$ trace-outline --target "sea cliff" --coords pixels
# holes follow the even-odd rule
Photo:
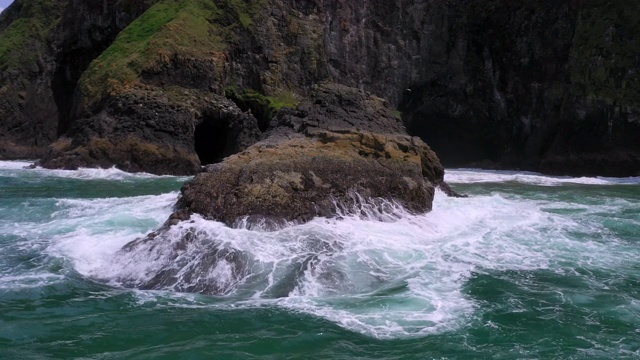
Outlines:
[[[640,134],[638,66],[639,3],[633,2],[587,1],[409,0],[382,2],[367,0],[341,1],[222,0],[80,1],[17,0],[0,15],[0,119],[0,158],[39,157],[46,167],[115,166],[130,171],[185,174],[198,172],[198,167],[242,150],[264,138],[264,132],[282,107],[294,107],[311,94],[314,85],[324,80],[360,89],[384,98],[403,120],[410,135],[419,136],[435,150],[445,165],[524,169],[556,174],[636,176],[640,168]],[[220,146],[208,147],[197,142],[210,131],[220,135]]]

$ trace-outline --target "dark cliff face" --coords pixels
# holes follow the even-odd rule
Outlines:
[[[74,92],[78,80],[91,61],[110,45],[119,32],[149,7],[149,1],[81,0],[16,0],[0,16],[0,134],[0,158],[32,158],[42,156],[48,146],[67,130],[71,119]]]
[[[639,134],[637,69],[640,65],[637,55],[640,21],[634,16],[640,8],[637,3],[594,1],[531,2],[467,1],[450,8],[450,33],[461,52],[451,51],[456,58],[462,53],[461,62],[431,80],[415,83],[400,105],[406,115],[410,132],[419,135],[437,151],[445,164],[457,166],[475,165],[505,168],[520,168],[558,174],[630,176],[640,173],[640,143],[635,140]]]
[[[184,133],[171,146],[195,157],[195,128],[201,125],[208,106],[185,106],[177,93],[209,93],[218,104],[227,96],[242,110],[251,111],[261,131],[281,106],[292,106],[309,94],[313,84],[326,80],[360,88],[382,97],[401,111],[409,132],[426,140],[447,165],[516,168],[566,174],[637,175],[640,168],[640,143],[635,140],[640,133],[638,68],[639,6],[636,2],[585,1],[415,0],[381,1],[299,0],[162,0],[138,17],[152,2],[84,1],[62,10],[53,35],[45,38],[45,66],[27,76],[26,69],[13,75],[28,87],[36,86],[42,95],[36,106],[2,106],[0,115],[13,120],[13,127],[31,122],[45,128],[24,136],[3,137],[23,146],[39,136],[43,145],[64,134],[72,149],[84,146],[97,136],[87,125],[115,117],[139,129],[141,141],[160,146],[168,140],[154,135],[175,133],[169,116],[149,129],[137,111],[112,105],[128,98],[149,99],[144,106],[160,103],[185,110]],[[15,3],[0,20],[0,31],[17,16]],[[93,165],[124,162],[100,159],[94,159]],[[247,145],[258,139],[259,135],[243,136]],[[99,134],[100,138],[124,137],[107,132]],[[137,18],[113,43],[116,33]],[[15,94],[13,104],[26,101]],[[167,92],[169,101],[157,99]],[[144,163],[129,167],[145,169]],[[48,157],[62,156],[56,151]]]

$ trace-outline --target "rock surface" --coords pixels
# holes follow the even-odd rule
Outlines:
[[[183,186],[175,211],[159,230],[126,245],[121,252],[121,257],[127,261],[150,257],[160,264],[149,270],[145,279],[119,279],[123,284],[144,289],[165,289],[221,295],[228,293],[251,272],[247,256],[241,251],[211,238],[207,233],[190,226],[194,215],[205,220],[216,220],[235,227],[257,227],[263,230],[274,230],[293,223],[303,223],[315,217],[330,217],[358,213],[366,208],[374,208],[381,212],[393,211],[398,205],[413,213],[421,213],[431,210],[435,186],[449,187],[443,182],[444,170],[434,152],[420,138],[407,136],[401,121],[382,99],[357,89],[331,83],[322,83],[315,86],[311,96],[294,109],[283,109],[278,113],[266,134],[266,138],[242,151],[212,165]]]
[[[0,159],[39,158],[46,152],[48,146],[66,132],[73,117],[73,101],[76,84],[93,59],[100,55],[113,41],[121,30],[148,9],[150,2],[134,0],[61,0],[57,1],[39,0],[16,0],[0,14]]]
[[[225,96],[231,93],[259,94],[262,98],[232,97],[243,111],[251,110],[262,131],[276,110],[308,96],[313,85],[324,79],[375,93],[400,110],[410,134],[422,137],[448,165],[523,169],[579,175],[636,175],[640,168],[640,87],[639,76],[640,2],[592,0],[581,1],[423,0],[376,1],[206,0],[103,0],[79,1],[16,0],[0,17],[0,158],[42,156],[47,146],[65,135],[79,151],[89,146],[77,130],[106,111],[123,96],[132,96],[151,87],[160,92],[177,87]],[[131,161],[128,148],[117,155],[110,151],[92,163],[122,166]],[[166,170],[150,163],[128,167],[156,173]],[[68,150],[60,155],[66,159],[49,163],[70,166]],[[194,160],[198,157],[192,142],[184,148]],[[113,143],[121,134],[104,134]],[[138,140],[156,146],[155,139]],[[68,139],[53,147],[64,148]],[[128,122],[138,122],[135,112]]]
[[[355,89],[335,84],[319,84],[309,99],[305,100],[296,110],[283,110],[275,117],[266,139],[219,163],[207,166],[206,170],[184,185],[177,207],[179,217],[183,218],[192,213],[197,213],[208,219],[221,221],[231,225],[245,219],[262,221],[266,219],[276,224],[289,221],[304,222],[316,216],[333,216],[340,207],[350,209],[360,201],[395,201],[411,212],[418,213],[430,210],[435,187],[443,181],[444,171],[435,153],[419,138],[407,136],[401,122],[386,105],[384,100]]]
[[[197,152],[202,146],[201,158],[218,161],[224,157],[242,150],[259,140],[262,136],[256,119],[249,113],[243,112],[232,102],[221,96],[196,90],[177,88],[160,91],[152,87],[112,98],[106,108],[94,116],[76,120],[65,136],[50,147],[38,164],[47,168],[108,167],[115,166],[126,171],[158,174],[191,175],[200,171],[201,161]]]

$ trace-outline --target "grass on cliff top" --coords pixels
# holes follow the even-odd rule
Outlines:
[[[93,61],[80,80],[80,89],[89,102],[98,100],[109,94],[120,92],[132,86],[137,82],[139,74],[146,69],[157,66],[163,61],[168,61],[170,56],[175,53],[187,56],[201,55],[203,49],[216,49],[222,47],[215,34],[210,34],[210,19],[216,15],[217,9],[212,2],[195,0],[180,1],[170,0],[158,2],[121,32],[109,48]]]
[[[254,1],[249,4],[241,0],[212,1],[208,0],[161,0],[153,6],[121,32],[111,46],[100,55],[83,75],[80,81],[80,88],[86,104],[90,106],[98,102],[107,96],[123,92],[134,87],[138,83],[141,72],[160,70],[162,65],[170,62],[173,56],[196,58],[212,58],[228,49],[229,44],[234,38],[233,28],[238,25],[247,27],[252,26],[252,17],[257,12],[259,1]]]
[[[67,6],[68,1],[40,0],[16,0],[12,7],[19,10],[19,17],[0,32],[0,71],[9,71],[18,69],[38,71],[37,61],[46,53],[48,40],[52,30],[56,27],[62,16],[63,11]],[[8,14],[3,14],[5,19]]]

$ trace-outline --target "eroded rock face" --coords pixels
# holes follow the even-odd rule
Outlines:
[[[119,0],[70,0],[48,1],[16,0],[0,14],[0,41],[3,49],[0,58],[0,159],[32,159],[41,157],[46,153],[47,147],[65,133],[73,117],[73,101],[76,83],[89,64],[109,46],[121,30],[149,8],[151,1]]]
[[[263,230],[276,229],[294,223],[303,223],[315,217],[331,217],[367,206],[386,211],[398,205],[413,213],[422,213],[431,210],[435,187],[443,184],[444,170],[434,152],[419,138],[407,135],[401,121],[383,99],[353,88],[330,83],[323,83],[316,86],[311,97],[303,101],[297,109],[282,109],[272,122],[265,139],[212,165],[183,186],[176,210],[159,230],[127,245],[122,251],[123,258],[149,257],[156,258],[157,249],[170,249],[160,257],[167,261],[154,269],[145,280],[121,281],[126,284],[147,289],[165,289],[223,295],[248,275],[247,260],[241,251],[207,238],[206,233],[197,234],[192,231],[180,231],[189,228],[192,215],[236,227],[258,226]],[[202,244],[199,251],[187,250],[193,244]],[[311,259],[305,266],[314,266]],[[190,252],[198,256],[184,256]]]
[[[413,138],[405,134],[401,121],[385,105],[383,100],[355,89],[333,84],[322,84],[317,86],[312,96],[295,110],[281,111],[275,119],[266,139],[237,154],[230,156],[220,163],[208,166],[206,170],[184,186],[177,207],[180,214],[198,213],[208,219],[222,221],[231,225],[244,218],[255,219],[266,218],[275,221],[307,221],[316,216],[330,216],[336,213],[337,206],[351,207],[358,196],[368,200],[396,201],[410,211],[418,213],[430,210],[435,186],[442,182],[444,171],[437,158],[428,146],[418,138]]]
[[[260,139],[262,135],[258,128],[257,120],[250,114],[242,112],[234,103],[217,95],[196,90],[179,89],[161,91],[151,88],[113,98],[105,109],[96,115],[75,121],[67,135],[54,143],[39,163],[42,167],[73,169],[79,167],[107,167],[116,166],[124,171],[160,174],[189,175],[199,172],[202,162],[200,158],[217,160],[242,150]],[[203,139],[202,154],[198,154],[197,139]],[[203,132],[196,136],[196,131]],[[206,145],[215,144],[214,148]]]
[[[309,95],[312,85],[326,80],[376,93],[401,110],[409,132],[429,143],[447,165],[516,168],[560,174],[634,176],[640,170],[640,116],[638,70],[638,1],[513,1],[507,4],[502,0],[294,1],[290,0],[185,2],[162,0],[16,1],[0,15],[0,42],[17,40],[9,30],[18,19],[32,24],[35,33],[19,32],[26,35],[0,62],[0,158],[40,157],[48,145],[62,136],[75,137],[74,129],[106,110],[118,98],[152,87],[159,92],[175,86],[223,95],[230,87],[257,92],[277,104],[294,102]],[[93,163],[121,166],[123,162],[106,155]],[[69,158],[58,162],[63,166],[72,166]]]
[[[317,131],[293,136],[274,136],[268,140],[257,144],[245,151],[227,158],[224,162],[209,166],[206,171],[184,186],[178,206],[182,211],[198,213],[209,219],[221,221],[231,225],[246,217],[255,219],[266,218],[275,221],[307,221],[316,216],[330,216],[335,214],[337,206],[352,207],[358,198],[395,200],[410,211],[418,213],[430,210],[437,178],[424,177],[434,168],[427,157],[432,154],[426,145],[418,138],[399,135],[384,135],[361,132],[336,133],[329,131]]]

